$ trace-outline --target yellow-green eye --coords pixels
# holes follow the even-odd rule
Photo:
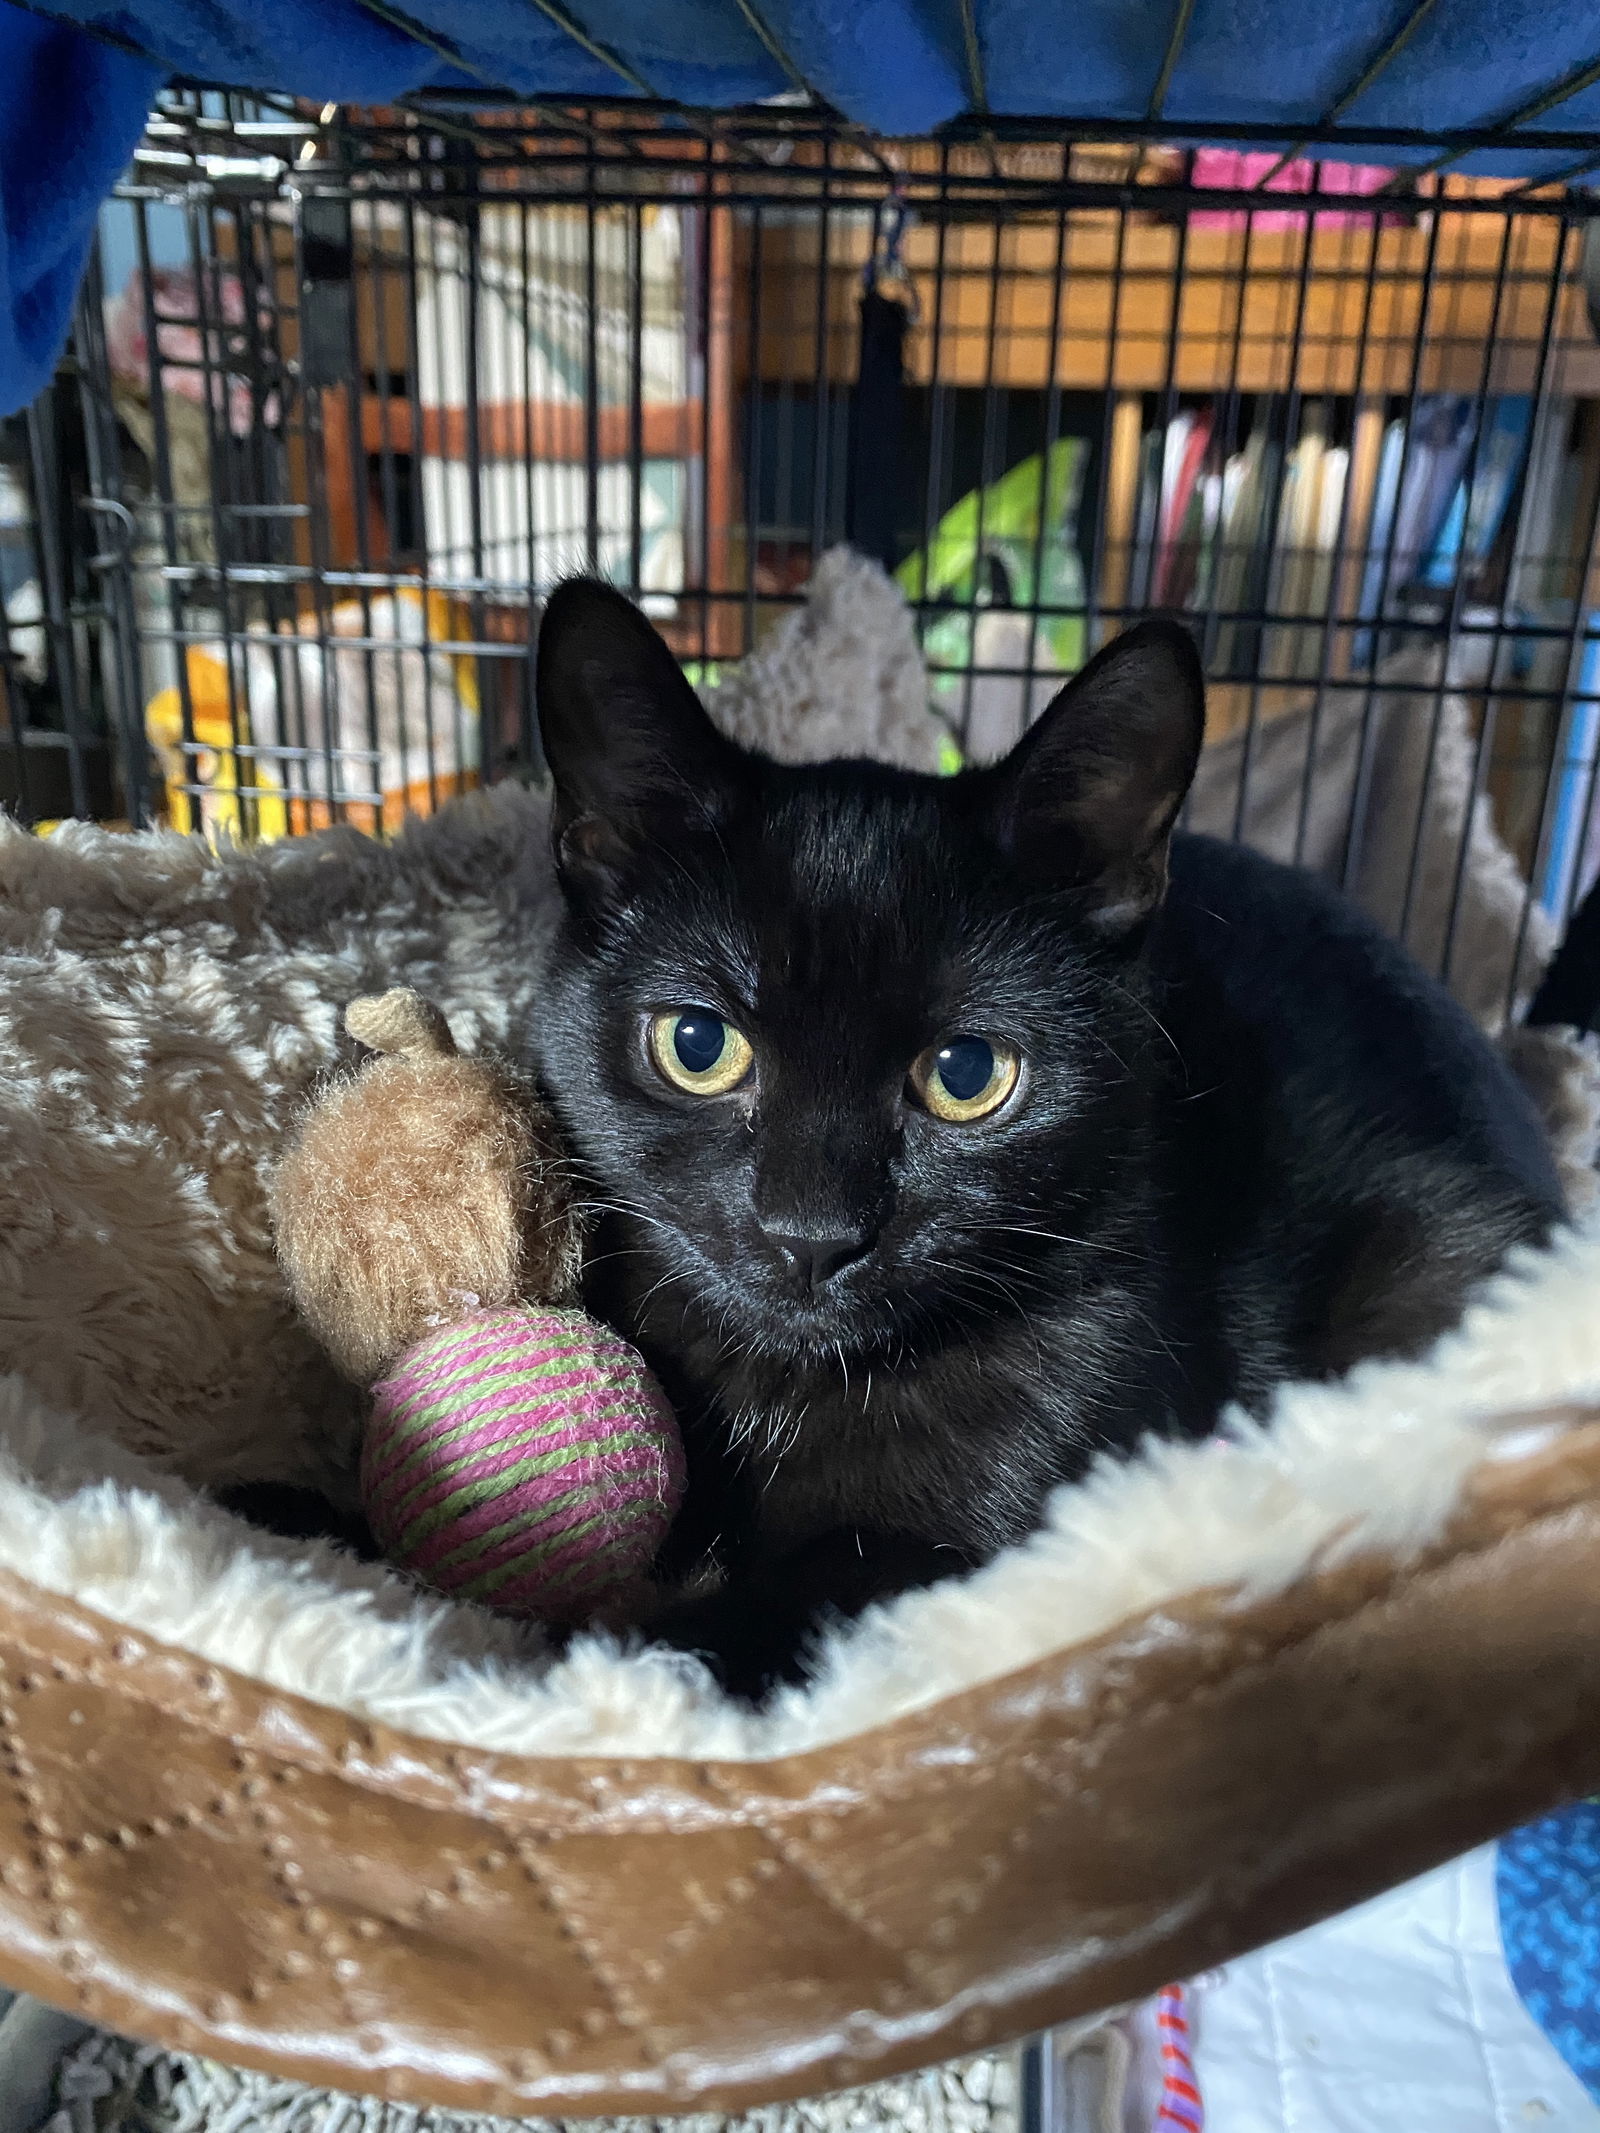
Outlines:
[[[649,1029],[649,1049],[655,1066],[674,1087],[694,1095],[717,1096],[730,1092],[746,1079],[753,1061],[752,1047],[740,1031],[709,1008],[689,1008],[653,1016]]]
[[[999,1040],[963,1032],[952,1035],[923,1053],[911,1067],[909,1079],[914,1096],[935,1117],[947,1123],[970,1123],[995,1113],[1008,1099],[1018,1083],[1021,1061],[1016,1049]]]

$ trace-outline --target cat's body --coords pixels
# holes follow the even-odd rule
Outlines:
[[[1145,1432],[1203,1433],[1230,1399],[1259,1407],[1277,1383],[1424,1346],[1513,1242],[1542,1235],[1559,1213],[1559,1189],[1532,1110],[1485,1040],[1405,956],[1325,888],[1253,855],[1194,839],[1167,839],[1199,745],[1199,675],[1178,633],[1144,630],[1100,657],[1005,766],[946,781],[852,763],[780,770],[718,742],[658,641],[617,597],[581,583],[556,596],[541,645],[540,689],[567,919],[547,973],[547,1012],[529,1047],[596,1190],[591,1303],[644,1349],[682,1416],[691,1456],[691,1497],[673,1548],[678,1570],[710,1553],[726,1583],[665,1625],[748,1692],[793,1669],[817,1615],[982,1559],[1036,1525],[1050,1487]]]

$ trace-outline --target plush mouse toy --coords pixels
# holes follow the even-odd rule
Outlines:
[[[574,1306],[583,1232],[549,1113],[505,1068],[458,1052],[441,1013],[403,989],[350,1005],[347,1030],[379,1056],[317,1100],[277,1174],[274,1209],[279,1257],[299,1309],[343,1373],[374,1390],[361,1467],[361,1489],[374,1536],[389,1558],[437,1588],[504,1611],[565,1623],[621,1609],[638,1594],[683,1497],[682,1439],[662,1393],[633,1349]]]

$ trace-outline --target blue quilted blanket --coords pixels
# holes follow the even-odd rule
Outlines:
[[[1172,30],[1173,8],[1159,0],[972,0],[977,50],[969,50],[958,0],[760,0],[765,42],[736,0],[573,0],[585,39],[575,38],[533,0],[406,0],[403,15],[340,0],[44,0],[52,20],[0,0],[0,410],[15,410],[43,384],[60,347],[98,205],[130,156],[156,88],[172,73],[336,101],[381,102],[426,85],[472,90],[490,80],[527,93],[613,94],[628,89],[715,107],[771,96],[804,80],[851,117],[888,133],[925,131],[981,99],[998,113],[1102,117],[1112,123],[1146,114]],[[1495,125],[1583,74],[1600,43],[1592,0],[1385,0],[1308,7],[1303,0],[1196,0],[1161,111],[1177,138],[1240,121],[1282,128],[1285,141],[1336,105],[1410,21],[1415,28],[1342,118],[1351,126],[1445,129]],[[1538,123],[1573,135],[1573,154],[1600,137],[1600,81],[1554,102]],[[1466,167],[1547,170],[1573,160],[1560,146],[1539,156],[1484,150]],[[1405,160],[1391,145],[1366,160]]]

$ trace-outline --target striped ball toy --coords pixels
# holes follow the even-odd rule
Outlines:
[[[409,1348],[376,1387],[362,1455],[361,1490],[374,1535],[387,1556],[439,1590],[506,1612],[557,1622],[579,1621],[626,1597],[645,1577],[683,1499],[684,1455],[675,1419],[638,1354],[607,1329],[576,1310],[513,1305],[477,1312],[430,1333]]]

